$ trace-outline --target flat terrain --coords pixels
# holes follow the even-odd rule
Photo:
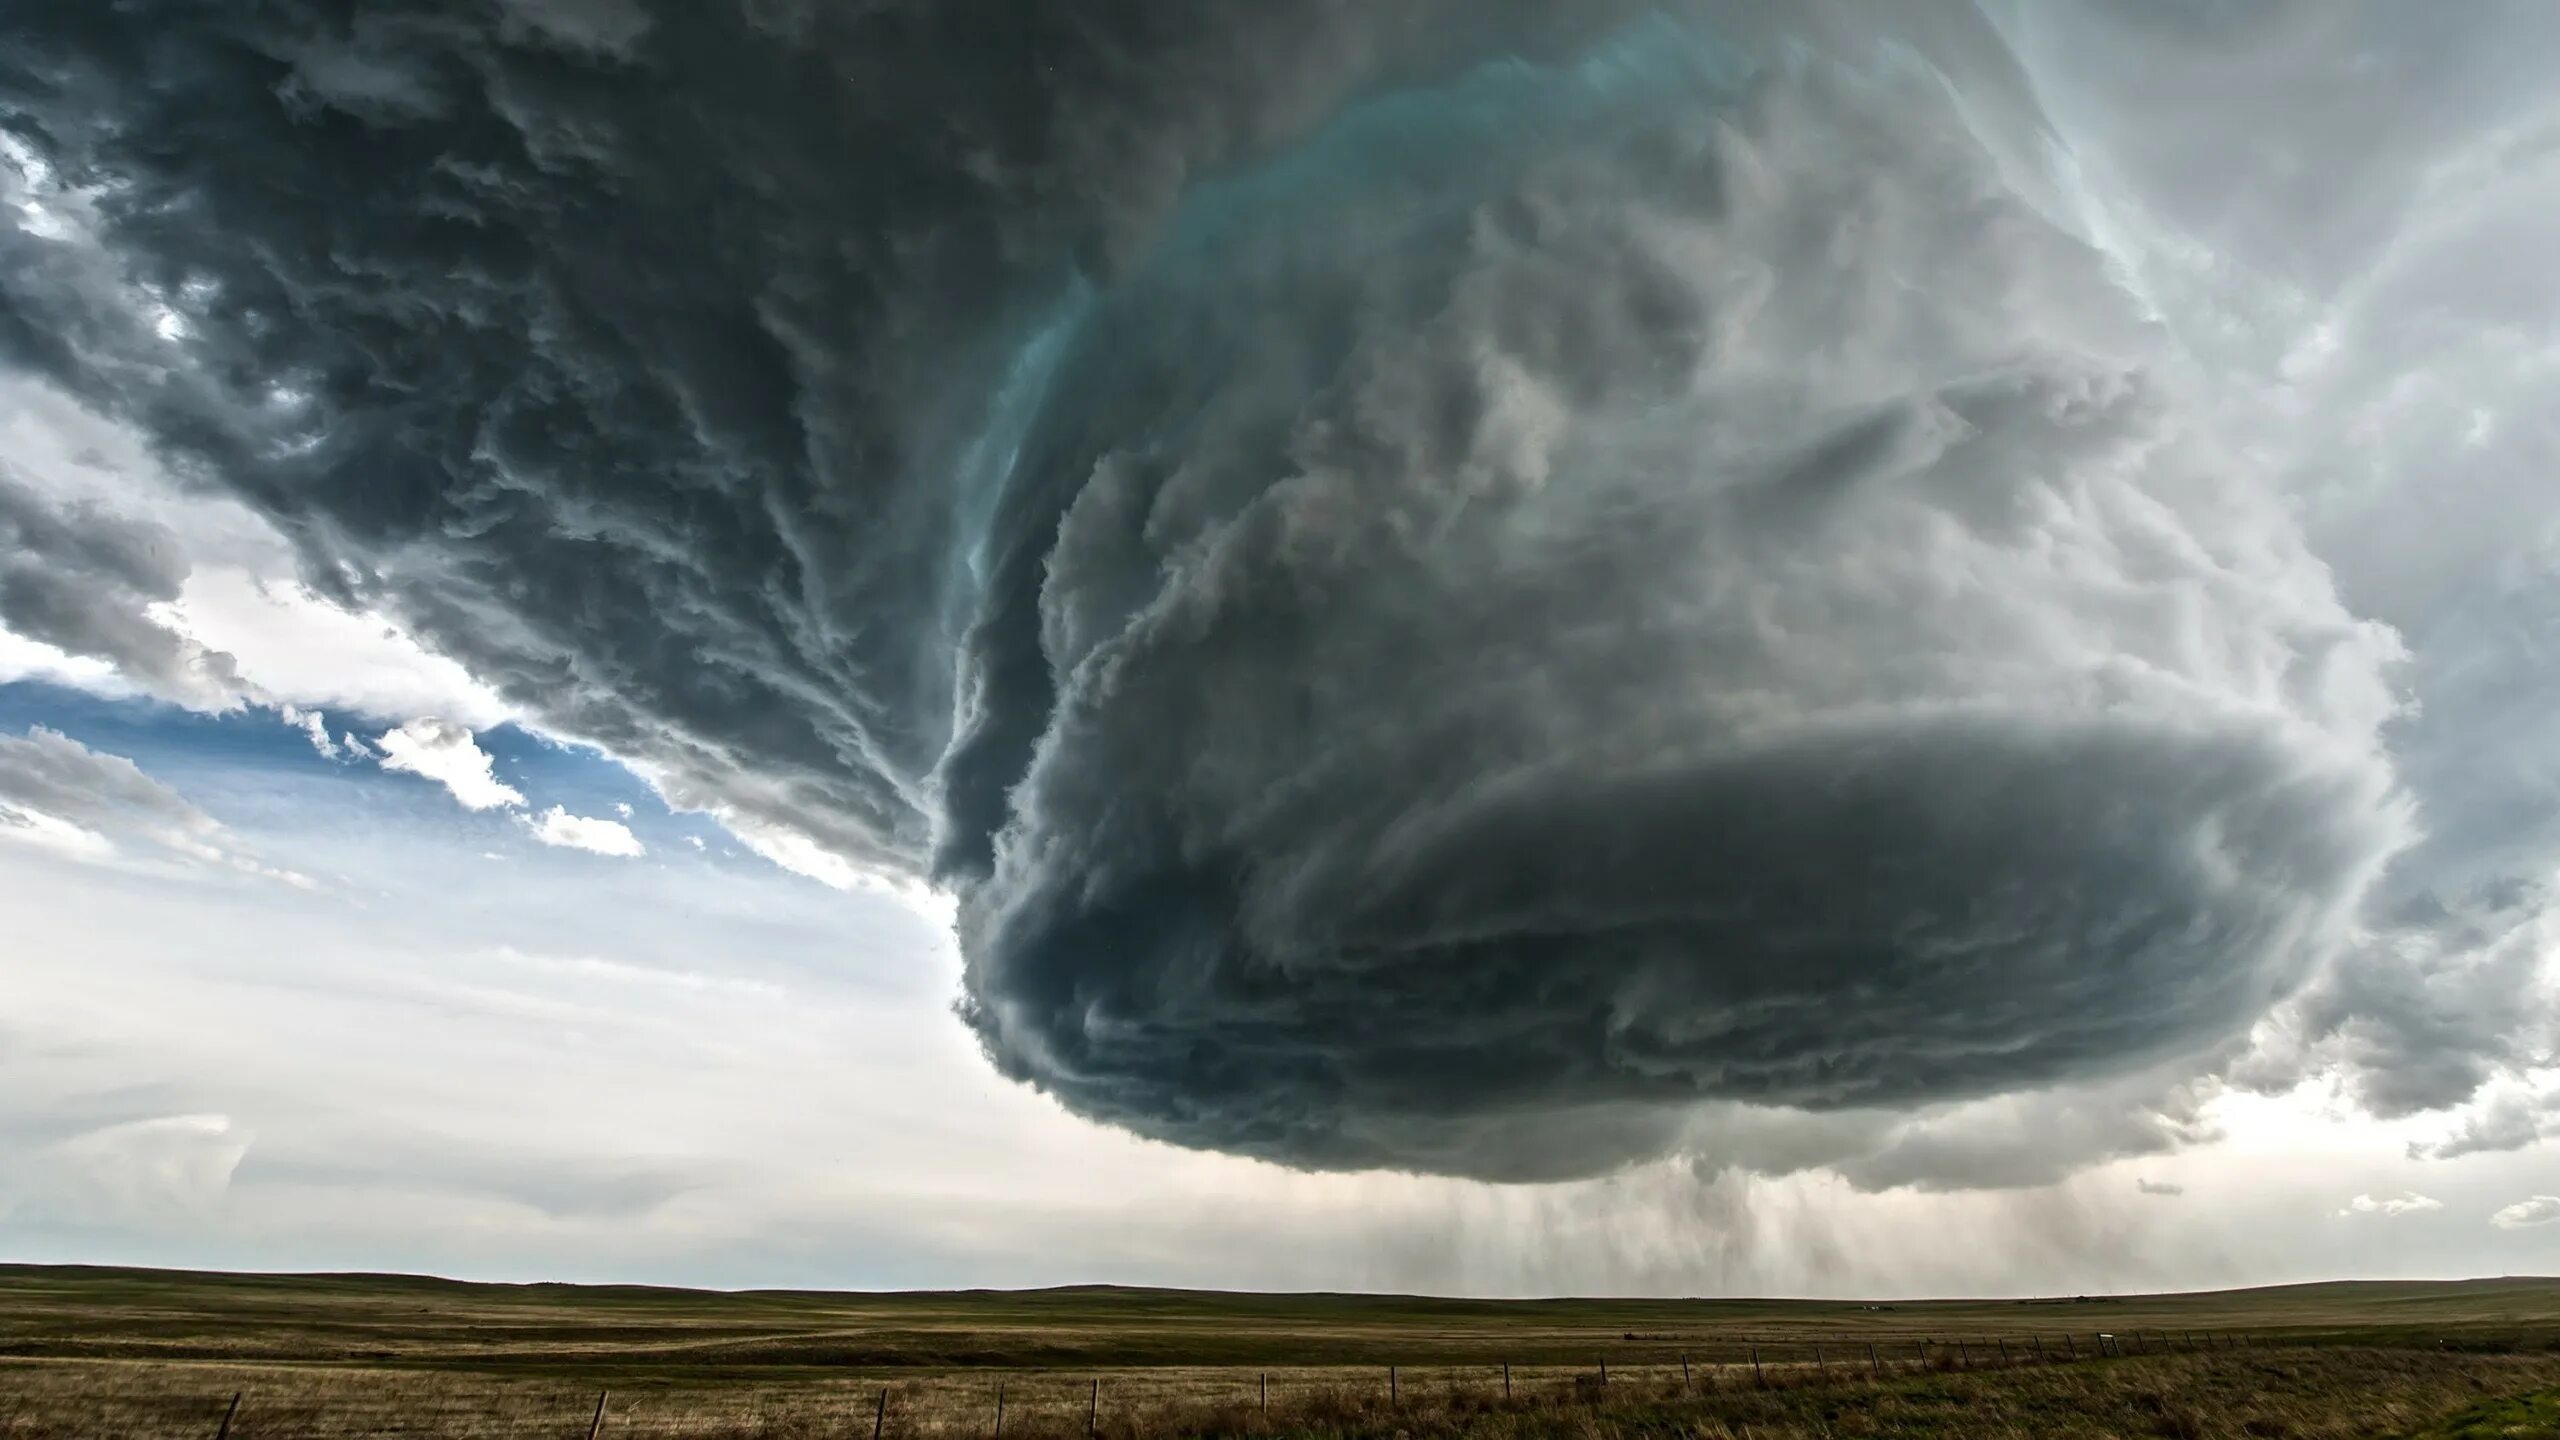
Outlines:
[[[583,1436],[606,1390],[605,1434],[679,1436],[883,1434],[992,1435],[1001,1387],[1007,1436],[1253,1434],[2251,1435],[2533,1434],[2560,1382],[2560,1279],[2328,1284],[2190,1295],[1928,1302],[1570,1300],[1490,1302],[1351,1295],[1245,1295],[1110,1288],[904,1294],[714,1293],[640,1287],[494,1286],[392,1276],[238,1276],[62,1267],[0,1267],[0,1437],[212,1435],[232,1394],[244,1397],[231,1434],[241,1438],[329,1435]],[[2477,1406],[2491,1429],[2427,1430]]]

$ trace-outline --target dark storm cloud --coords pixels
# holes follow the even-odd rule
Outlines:
[[[375,584],[496,684],[540,701],[562,727],[669,768],[690,799],[725,799],[874,861],[910,861],[923,849],[932,803],[923,786],[950,725],[950,650],[932,601],[954,589],[972,497],[945,479],[1012,330],[1080,272],[1109,266],[1197,170],[1302,125],[1349,89],[1424,60],[1415,38],[1441,6],[1231,5],[1214,26],[1146,6],[527,4],[36,7],[0,17],[10,129],[69,187],[104,183],[95,225],[127,269],[113,293],[71,247],[13,266],[0,331],[24,359],[131,415],[296,530],[339,584]],[[189,314],[191,372],[162,379],[147,319],[122,299]],[[1537,39],[1488,15],[1481,44]]]
[[[32,6],[0,18],[0,109],[46,216],[0,284],[0,337],[23,362],[153,431],[187,474],[246,496],[296,535],[319,582],[394,612],[550,724],[648,765],[676,798],[946,884],[960,897],[970,1020],[1002,1070],[1143,1134],[1295,1162],[1533,1176],[1586,1173],[1673,1145],[1700,1101],[1891,1109],[2119,1074],[2224,1044],[2319,963],[2400,830],[2377,749],[2388,640],[2351,620],[2253,477],[2185,432],[2177,359],[2014,162],[2038,147],[1987,33],[1959,7],[1897,7],[1891,47],[1815,8],[1790,46],[1749,6],[1717,26],[1597,5],[641,4],[628,0],[350,6]],[[1923,1183],[1950,1162],[1920,1150],[1876,1160],[1875,1185]]]
[[[1950,112],[1887,80],[1773,80],[1710,121],[1651,124],[1489,178],[1467,172],[1465,121],[1436,168],[1462,199],[1439,210],[1409,183],[1344,193],[1334,155],[1268,185],[1217,194],[1091,322],[1116,366],[1077,370],[1058,400],[1099,449],[1047,463],[1078,487],[1020,602],[1029,700],[985,696],[994,724],[1050,716],[1008,764],[990,880],[963,893],[976,1020],[1000,1064],[1090,1112],[1172,1139],[1334,1164],[1411,1163],[1534,1176],[1645,1143],[1644,1111],[1716,1096],[1807,1107],[1911,1104],[2105,1072],[2209,1045],[2299,981],[2390,841],[2369,729],[2389,708],[2369,669],[2383,646],[2346,619],[2270,518],[2216,499],[2208,458],[2180,447],[2097,259],[2008,197]],[[1323,239],[1285,233],[1268,206],[1327,214]],[[1178,328],[1190,343],[1151,367],[1136,338]],[[1604,71],[1633,89],[1674,38]],[[2198,601],[2217,638],[2197,648],[2180,629]],[[1573,1145],[1520,1128],[1560,1113]]]

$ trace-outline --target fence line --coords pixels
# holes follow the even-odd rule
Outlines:
[[[1821,1340],[1805,1337],[1716,1337],[1736,1357],[1706,1360],[1707,1390],[1716,1391],[1720,1374],[1739,1380],[1746,1367],[1752,1389],[1879,1384],[1899,1375],[2066,1365],[2163,1353],[2209,1353],[2251,1347],[2246,1333],[2131,1329],[2123,1331],[2058,1332],[2061,1350],[2047,1349],[2041,1329],[2021,1335],[1863,1336],[1870,1367],[1862,1377],[1851,1362],[1841,1380],[1829,1365]],[[1512,1361],[1434,1366],[1453,1391],[1476,1388],[1457,1377],[1481,1375],[1481,1395],[1490,1402],[1497,1375],[1502,1405],[1516,1404]],[[1559,1377],[1564,1393],[1584,1392],[1597,1403],[1612,1388],[1608,1356],[1600,1356],[1592,1367],[1553,1365],[1526,1368]],[[1683,1350],[1672,1359],[1649,1362],[1665,1386],[1675,1364],[1681,1394],[1697,1394],[1700,1376],[1693,1351]],[[952,1375],[883,1385],[875,1397],[871,1440],[884,1440],[893,1393],[918,1384],[949,1384]],[[993,1376],[993,1420],[983,1432],[990,1440],[1002,1440],[1006,1421],[1008,1376]],[[1085,1435],[1096,1438],[1101,1433],[1100,1375],[1086,1378]],[[610,1391],[596,1394],[587,1440],[602,1440],[608,1429]],[[212,1440],[229,1440],[248,1394],[243,1390],[232,1395]],[[1400,1366],[1386,1365],[1384,1395],[1390,1408],[1402,1408]],[[2281,1342],[2310,1346],[2368,1343],[2350,1337],[2280,1336]],[[1271,1375],[1266,1369],[1258,1375],[1258,1411],[1267,1419],[1271,1413]],[[1914,1359],[1907,1365],[1888,1358],[1892,1346],[1908,1342]],[[1313,1383],[1334,1394],[1358,1389],[1329,1379]],[[1620,1380],[1649,1366],[1620,1358]],[[2085,1356],[2076,1342],[2078,1333],[2089,1333],[2094,1343]],[[932,1427],[936,1433],[957,1433],[957,1427],[945,1424]],[[1318,1365],[1302,1368],[1317,1375],[1336,1367]],[[1790,1346],[1806,1353],[1806,1358],[1787,1359]],[[1985,1345],[1981,1361],[1973,1358],[1973,1343]],[[1525,1400],[1538,1403],[1534,1389]]]

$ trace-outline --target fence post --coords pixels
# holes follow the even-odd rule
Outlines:
[[[1268,1413],[1268,1372],[1262,1372],[1260,1379],[1260,1410],[1266,1417]]]
[[[1512,1395],[1511,1367],[1508,1361],[1502,1363],[1503,1391],[1506,1402],[1511,1401]]]
[[[1693,1382],[1690,1362],[1687,1356],[1683,1354],[1680,1361],[1683,1374],[1683,1387],[1685,1393],[1693,1388]]]
[[[1391,1406],[1399,1404],[1396,1366],[1390,1365],[1389,1370]]]
[[[236,1392],[231,1399],[217,1431],[216,1440],[228,1440],[230,1429],[243,1398],[243,1392]]]
[[[1878,1378],[1882,1376],[1881,1365],[1876,1346],[1871,1340],[1867,1345],[1870,1358],[1872,1374]]]
[[[2030,1334],[2032,1352],[2037,1359],[2041,1360],[2043,1356],[2040,1334]]]
[[[1605,1356],[1598,1361],[1600,1384],[1604,1386],[1608,1383],[1608,1377]]]
[[[1001,1436],[1005,1405],[1005,1383],[1000,1379],[996,1393],[993,1435],[999,1440]]]
[[[884,1386],[879,1393],[876,1404],[873,1440],[881,1440],[882,1432],[885,1419],[885,1408],[889,1390]]]
[[[1765,1386],[1765,1378],[1762,1371],[1756,1344],[1752,1344],[1750,1348],[1750,1356],[1755,1378],[1755,1386]]]
[[[2076,1361],[2077,1357],[2076,1348],[2076,1342],[2070,1332],[2066,1332],[2065,1336],[2068,1358]]]
[[[1822,1348],[1819,1342],[1815,1342],[1812,1347],[1818,1370],[1827,1379],[1827,1365]]]
[[[1958,1343],[1959,1350],[1960,1368],[1969,1370],[1970,1368],[1968,1344],[1960,1339]]]
[[[2009,1363],[2011,1358],[2006,1346],[2005,1337],[1995,1337],[2002,1363],[2005,1365]]]
[[[1097,1376],[1092,1382],[1089,1402],[1087,1434],[1090,1438],[1096,1433],[1098,1422],[1098,1408],[1099,1380]]]
[[[589,1431],[588,1440],[595,1440],[601,1434],[610,1391],[600,1390]]]

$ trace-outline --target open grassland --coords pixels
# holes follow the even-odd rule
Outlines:
[[[2416,1440],[2515,1440],[2553,1440],[2560,1435],[2560,1389],[2497,1399],[2468,1408],[2423,1431]]]
[[[2560,1280],[2339,1284],[2191,1295],[1996,1302],[1612,1301],[1485,1302],[1342,1295],[1253,1296],[1102,1288],[891,1295],[474,1285],[401,1277],[263,1277],[0,1266],[0,1437],[212,1436],[233,1393],[245,1397],[230,1433],[241,1440],[348,1435],[584,1436],[604,1390],[606,1436],[819,1436],[994,1436],[1023,1440],[1096,1434],[1112,1440],[1219,1434],[1326,1437],[2099,1435],[2296,1436],[2552,1434],[2542,1393],[2560,1388]]]

